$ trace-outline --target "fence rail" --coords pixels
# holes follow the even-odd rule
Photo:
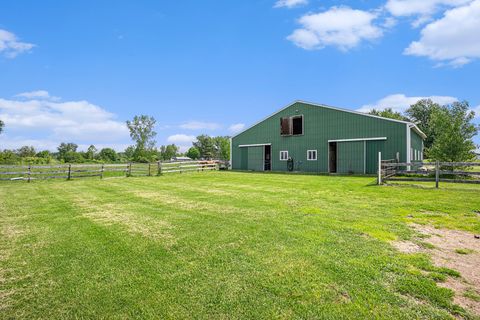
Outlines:
[[[68,180],[91,177],[97,177],[101,178],[110,177],[156,176],[164,174],[198,171],[218,170],[222,163],[219,161],[195,161],[177,162],[170,161],[166,162],[142,163],[104,164],[73,164],[51,165],[0,165],[0,180],[11,181],[25,181],[53,179],[66,179]]]
[[[480,162],[402,162],[398,162],[390,160],[382,160],[381,153],[379,153],[378,178],[378,184],[382,184],[389,181],[406,181],[429,182],[434,182],[437,189],[440,182],[476,184],[480,184],[480,171],[468,171],[467,168],[476,167],[480,168]]]

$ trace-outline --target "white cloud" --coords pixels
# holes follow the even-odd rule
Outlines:
[[[393,16],[400,17],[417,17],[413,22],[413,26],[416,27],[431,20],[432,15],[444,8],[453,8],[470,3],[473,0],[403,0],[388,0],[385,7]]]
[[[8,58],[15,58],[19,54],[30,51],[35,45],[29,43],[21,42],[18,39],[16,35],[6,30],[0,29],[0,54],[4,54]]]
[[[476,119],[480,119],[480,105],[473,109],[474,113],[475,111],[475,117]]]
[[[298,22],[302,25],[302,28],[296,30],[286,38],[300,47],[308,50],[321,49],[327,46],[334,46],[344,51],[348,50],[357,46],[363,41],[371,41],[380,38],[383,34],[382,29],[375,25],[374,21],[377,17],[376,13],[352,9],[348,7],[332,7],[327,11],[319,13],[307,14],[300,18]]]
[[[190,121],[180,125],[180,128],[188,130],[216,130],[222,127],[220,126],[222,125],[215,123],[207,122],[195,121]]]
[[[308,0],[279,0],[275,3],[274,8],[279,8],[283,7],[292,8],[308,4]]]
[[[442,18],[427,25],[421,32],[421,37],[419,41],[412,42],[409,47],[405,49],[404,54],[418,56],[426,56],[433,60],[451,65],[457,67],[464,65],[480,57],[480,0],[476,0],[468,5],[448,10]]]
[[[61,98],[55,97],[50,95],[48,91],[42,90],[36,90],[38,91],[34,91],[26,92],[15,95],[15,97],[29,99],[46,99],[58,101]]]
[[[232,124],[228,129],[230,132],[234,134],[239,132],[243,130],[245,128],[245,124],[241,123],[236,123],[238,124]]]
[[[454,102],[458,101],[458,99],[454,97],[446,96],[414,96],[410,97],[403,94],[394,94],[385,97],[373,104],[364,105],[356,111],[364,112],[368,112],[373,109],[381,110],[387,108],[391,108],[395,111],[403,112],[418,101],[424,99],[430,99],[435,102],[441,105],[450,104]]]
[[[167,142],[170,143],[177,145],[179,148],[180,152],[186,152],[192,145],[192,144],[196,139],[196,137],[192,135],[180,134],[174,134],[176,135],[172,135],[167,138]]]
[[[176,144],[180,144],[191,143],[196,140],[196,137],[192,135],[180,134],[174,134],[176,135],[172,135],[167,138],[167,142]]]
[[[2,148],[10,144],[24,143],[28,141],[37,141],[34,146],[39,147],[46,146],[50,149],[51,145],[58,145],[61,141],[74,142],[78,144],[87,143],[117,145],[129,140],[128,130],[125,124],[116,120],[115,115],[98,106],[85,101],[75,101],[59,102],[47,100],[28,99],[14,100],[0,99],[0,117],[5,123],[5,129],[9,139],[2,137]],[[39,95],[45,98],[45,93]],[[21,95],[22,98],[29,95]]]

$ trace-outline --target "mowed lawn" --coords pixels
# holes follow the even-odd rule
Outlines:
[[[413,222],[480,233],[480,186],[442,184],[436,191],[431,183],[420,185],[375,186],[372,178],[212,172],[153,177],[94,180],[1,183],[0,191],[0,318],[46,319],[63,318],[260,319],[448,319],[454,316],[472,316],[452,302],[453,291],[437,286],[436,281],[444,275],[455,275],[454,271],[434,267],[426,254],[401,254],[391,244],[392,240],[412,238],[414,231],[407,225]]]

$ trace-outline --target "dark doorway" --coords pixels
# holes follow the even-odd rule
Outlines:
[[[335,142],[330,142],[329,145],[329,172],[332,173],[336,173],[337,171],[337,143]]]
[[[264,170],[267,171],[271,171],[271,146],[269,145],[265,145],[264,148]]]

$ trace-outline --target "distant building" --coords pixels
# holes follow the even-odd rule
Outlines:
[[[184,156],[177,156],[179,157],[175,157],[171,158],[171,161],[191,161],[192,159],[188,157]]]

